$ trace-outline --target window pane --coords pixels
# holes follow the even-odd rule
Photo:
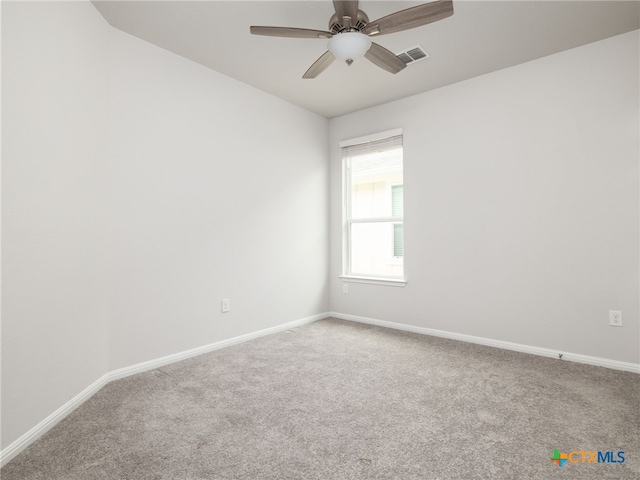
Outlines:
[[[403,183],[402,147],[398,146],[393,149],[351,157],[351,218],[378,218],[391,216],[393,203],[389,201],[393,194],[393,187]]]
[[[394,241],[396,224],[389,222],[378,222],[376,223],[359,223],[351,224],[351,273],[363,275],[402,276],[403,272],[402,255],[394,255],[395,251]]]

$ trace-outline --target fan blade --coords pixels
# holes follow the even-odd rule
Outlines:
[[[306,71],[302,78],[305,79],[310,79],[315,78],[327,68],[335,59],[334,55],[329,51],[327,51],[313,63],[311,67]]]
[[[350,25],[342,25],[348,28],[355,25],[357,20],[358,10],[358,0],[333,0],[333,2],[337,17],[339,22],[343,24],[343,18],[348,16],[351,20]]]
[[[364,29],[365,33],[372,36],[397,32],[414,28],[446,18],[453,15],[453,5],[452,0],[438,0],[433,2],[409,8],[389,15],[368,23]]]
[[[365,55],[366,58],[379,67],[393,74],[397,73],[406,67],[406,65],[403,61],[390,51],[383,47],[373,42]]]
[[[332,32],[326,31],[299,28],[279,27],[257,26],[251,26],[250,29],[251,34],[258,35],[282,37],[299,38],[322,38],[327,39],[333,36]]]

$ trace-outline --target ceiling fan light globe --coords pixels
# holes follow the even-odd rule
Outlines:
[[[350,60],[355,60],[364,56],[371,46],[371,39],[365,34],[358,32],[345,32],[334,35],[328,42],[328,49],[337,59],[345,61]]]

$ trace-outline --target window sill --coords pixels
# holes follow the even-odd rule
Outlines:
[[[358,283],[370,284],[387,286],[400,287],[404,287],[407,283],[405,279],[384,278],[380,277],[373,277],[350,275],[340,275],[339,278],[345,282]]]

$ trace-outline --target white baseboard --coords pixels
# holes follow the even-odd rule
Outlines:
[[[317,321],[328,317],[329,313],[325,312],[319,314],[261,330],[242,335],[174,354],[111,371],[108,375],[110,381],[115,380],[154,369],[199,355],[252,340],[261,337],[281,332],[293,328]]]
[[[546,348],[527,345],[462,334],[440,330],[379,320],[355,315],[345,314],[337,312],[330,312],[331,316],[335,318],[394,329],[467,342],[524,353],[558,359],[561,353],[561,359],[570,361],[640,374],[640,364],[625,362],[603,358],[554,350]]]
[[[101,377],[77,395],[8,446],[0,451],[0,467],[2,467],[32,443],[38,439],[107,384],[112,381],[143,372],[216,350],[287,330],[329,317],[331,315],[326,312],[283,324],[242,335],[185,351],[111,371]]]
[[[109,375],[105,374],[51,414],[0,452],[0,468],[8,462],[32,443],[43,435],[98,391],[109,382]]]

